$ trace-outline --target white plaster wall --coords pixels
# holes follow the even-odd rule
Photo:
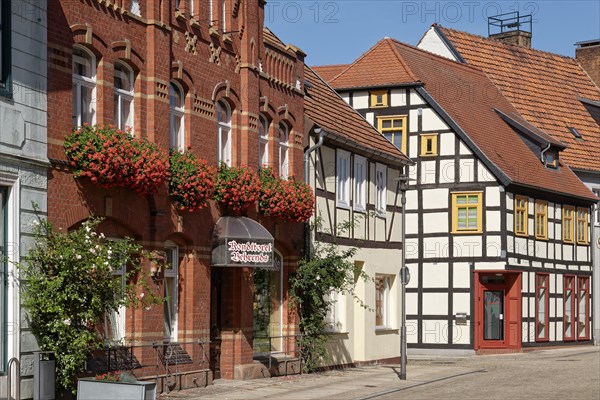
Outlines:
[[[418,311],[418,294],[413,292],[409,293],[406,293],[406,311],[407,315],[417,315]],[[412,276],[412,271],[411,274],[411,280],[413,279]]]
[[[487,237],[486,244],[486,248],[487,256],[490,257],[500,257],[503,248],[502,247],[501,236],[499,235],[491,235]]]
[[[425,131],[446,130],[450,128],[437,114],[433,109],[429,108],[423,108],[422,110],[423,130]]]
[[[471,150],[467,147],[463,141],[460,141],[459,144],[459,154],[462,155],[472,155],[472,154]]]
[[[448,288],[448,276],[449,278],[448,269],[448,263],[424,263],[422,269],[423,267],[423,288]]]
[[[453,287],[458,288],[470,288],[470,279],[471,275],[470,270],[469,263],[465,262],[458,262],[453,264]]]
[[[374,113],[372,112],[367,112],[365,115],[365,119],[372,125],[375,127],[375,122]]]
[[[353,103],[353,108],[358,110],[362,109],[366,109],[369,108],[369,93],[365,91],[358,91],[353,93],[353,97],[352,101]]]
[[[342,98],[346,103],[350,104],[350,98],[349,93],[345,93],[341,92],[339,93]]]
[[[432,184],[436,183],[436,160],[431,160],[429,161],[421,161],[421,175],[420,184]]]
[[[423,258],[433,258],[448,257],[448,236],[441,236],[443,237],[422,238],[423,246]]]
[[[484,228],[486,232],[497,232],[501,230],[501,212],[499,211],[486,211],[486,224]]]
[[[417,258],[418,256],[418,250],[419,240],[416,238],[406,238],[406,258],[407,260]],[[412,279],[411,277],[411,281],[412,283]]]
[[[435,30],[434,27],[430,27],[429,29],[418,44],[417,47],[450,59],[455,60],[455,58],[452,53],[441,38],[439,36]]]
[[[459,162],[459,182],[474,182],[474,177],[475,159],[460,159]]]
[[[418,284],[419,278],[418,279],[419,274],[418,269],[418,265],[416,264],[407,263],[406,265],[407,267],[410,271],[411,278],[409,282],[406,286],[407,288],[411,288],[415,289],[418,288]]]
[[[448,220],[448,214],[441,212],[439,213],[423,213],[423,233],[446,233],[449,231]]]
[[[502,262],[503,261],[500,261],[496,262],[475,262],[475,270],[502,270],[506,268],[506,263]]]
[[[411,214],[406,213],[406,234],[417,234],[418,232],[418,214],[409,213]]]
[[[515,250],[514,248],[515,253],[520,254],[527,255],[528,249],[528,241],[526,238],[522,237],[515,237],[515,242],[514,240],[515,246]]]
[[[455,315],[458,313],[465,313],[470,316],[470,311],[471,297],[469,293],[453,293],[453,305],[452,314]]]
[[[418,322],[417,320],[413,320],[407,319],[406,325],[407,329],[407,343],[413,343],[413,344],[418,342]]]
[[[485,167],[481,161],[478,161],[477,165],[478,171],[478,181],[483,182],[491,182],[495,181],[495,179],[492,173]]]
[[[477,235],[467,235],[463,236],[455,235],[454,238],[454,257],[482,257],[482,240],[481,236]]]
[[[393,89],[391,90],[390,99],[390,107],[406,106],[407,102],[406,90],[404,89]]]
[[[448,315],[448,293],[423,293],[423,315]]]
[[[449,193],[448,189],[428,189],[422,191],[423,199],[423,209],[449,208],[448,200]]]
[[[443,344],[448,343],[448,330],[449,328],[447,320],[428,320],[422,322],[422,333],[423,343],[436,344]]]
[[[415,105],[426,104],[424,100],[422,98],[415,90],[411,89],[410,92],[410,105]]]
[[[406,203],[407,209],[414,210],[418,209],[418,191],[416,190],[411,190],[409,189],[406,193]]]
[[[456,138],[454,133],[441,133],[439,136],[439,152],[441,156],[450,156],[454,155],[455,151],[455,142]]]
[[[577,260],[589,260],[589,253],[588,255],[589,247],[587,246],[577,246]]]
[[[418,112],[416,109],[412,109],[410,110],[409,111],[409,132],[411,133],[418,132]]]
[[[499,207],[500,205],[500,201],[501,193],[500,186],[495,186],[493,187],[487,187],[485,190],[485,194],[486,206],[491,207]]]
[[[454,160],[439,160],[440,166],[440,172],[439,183],[454,183],[456,178],[455,175],[455,164]]]
[[[466,325],[454,325],[453,330],[453,344],[470,344],[470,337],[471,325],[468,319]]]
[[[512,211],[514,208],[514,194],[509,192],[507,192],[506,195],[506,209]],[[512,217],[511,218],[512,220]]]
[[[408,144],[407,148],[408,152],[407,156],[410,158],[414,158],[418,157],[419,153],[418,146],[418,136],[412,136],[408,138]]]
[[[573,246],[569,245],[563,245],[562,247],[563,255],[562,259],[565,261],[573,261]]]

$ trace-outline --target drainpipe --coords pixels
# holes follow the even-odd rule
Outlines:
[[[314,151],[318,149],[323,143],[324,135],[324,131],[320,128],[315,128],[314,132],[318,134],[319,136],[318,142],[305,151],[304,156],[304,177],[305,183],[309,184],[310,182],[309,176],[310,154]],[[311,247],[310,223],[305,221],[304,228],[304,257],[309,260]]]
[[[545,153],[550,149],[551,145],[552,144],[548,143],[547,147],[541,151],[540,159],[543,164],[545,163]]]

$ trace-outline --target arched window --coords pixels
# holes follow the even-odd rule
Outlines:
[[[114,66],[114,96],[115,118],[115,124],[117,128],[122,130],[133,129],[134,101],[134,75],[132,69],[126,65],[118,61]]]
[[[72,120],[75,127],[81,126],[85,123],[92,125],[96,123],[96,58],[91,52],[82,47],[77,46],[73,48],[73,63],[72,67],[73,79],[73,91]]]
[[[184,105],[185,97],[182,88],[177,83],[171,82],[170,89],[170,137],[169,146],[172,150],[174,148],[183,151],[184,147]]]
[[[166,266],[164,274],[164,314],[165,338],[173,341],[177,341],[178,322],[178,311],[179,305],[178,301],[179,283],[179,247],[174,243],[169,241],[165,243],[166,262]]]
[[[289,127],[284,123],[280,123],[279,126],[279,176],[287,180],[289,171]]]
[[[267,166],[269,161],[268,152],[268,141],[269,121],[262,113],[259,117],[259,160],[260,166]]]
[[[223,101],[219,101],[217,105],[218,133],[218,160],[230,165],[231,163],[231,111],[229,105]]]

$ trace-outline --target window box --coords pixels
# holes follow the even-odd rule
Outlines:
[[[78,400],[97,400],[101,393],[103,398],[118,400],[152,400],[156,399],[156,382],[150,382],[135,381],[131,382],[120,382],[104,381],[93,378],[82,378],[78,380],[77,397]]]

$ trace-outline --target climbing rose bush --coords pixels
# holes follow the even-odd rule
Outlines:
[[[155,144],[145,139],[132,138],[128,132],[117,129],[110,125],[103,126],[95,125],[85,125],[71,132],[65,139],[64,146],[66,155],[73,169],[74,176],[78,178],[87,178],[93,183],[105,188],[116,187],[128,187],[143,195],[153,194],[167,178],[169,165],[167,155]]]

